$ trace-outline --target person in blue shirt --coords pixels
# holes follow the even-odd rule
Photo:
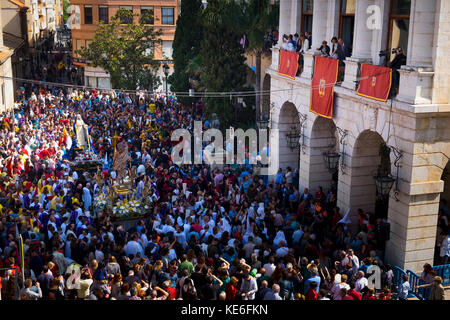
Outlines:
[[[275,183],[277,183],[281,185],[283,180],[283,173],[281,167],[278,171],[278,172],[275,179]]]
[[[360,266],[359,271],[363,271],[365,275],[368,271],[372,266],[372,258],[368,257],[363,260],[363,264]]]
[[[311,265],[309,269],[310,277],[305,281],[304,292],[305,295],[308,290],[309,290],[310,284],[311,282],[315,282],[317,283],[316,292],[318,293],[319,291],[321,279],[319,275],[318,274],[318,269],[316,265]]]

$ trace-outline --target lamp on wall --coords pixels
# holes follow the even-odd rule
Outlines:
[[[260,119],[257,120],[257,125],[258,129],[265,130],[263,129],[268,129],[269,125],[269,120],[267,115],[266,114],[262,114]]]
[[[327,152],[323,153],[323,156],[325,164],[330,173],[334,173],[338,170],[339,164],[339,160],[342,155],[342,160],[340,165],[342,174],[346,174],[344,170],[346,166],[344,162],[345,154],[345,146],[346,144],[345,139],[348,134],[348,130],[339,128],[341,127],[336,126],[337,131],[339,136],[339,144],[342,145],[342,152],[339,153],[332,149]],[[335,144],[331,145],[334,149]]]
[[[307,116],[307,115],[300,112],[298,112],[299,123],[298,125],[299,129],[298,130],[294,127],[292,127],[290,133],[286,134],[287,142],[291,150],[293,150],[301,147],[301,148],[304,154],[305,153],[304,148],[305,150],[304,139],[304,129],[306,124]],[[300,138],[302,138],[302,140],[300,143]]]
[[[390,192],[395,182],[394,198],[395,196],[396,201],[399,201],[398,196],[399,191],[398,187],[399,177],[399,169],[402,167],[399,163],[403,155],[402,151],[392,146],[385,145],[384,147],[386,151],[387,156],[389,156],[391,151],[394,153],[395,158],[394,162],[394,166],[397,168],[396,177],[395,179],[391,174],[389,174],[387,169],[382,167],[382,165],[380,165],[379,169],[374,177],[376,188],[377,194],[385,198],[389,197]]]
[[[338,168],[339,160],[341,155],[339,153],[330,150],[330,151],[323,153],[323,156],[326,166],[330,173],[335,173]]]

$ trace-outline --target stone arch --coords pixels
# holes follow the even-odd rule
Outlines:
[[[331,150],[338,151],[339,149],[339,143],[336,131],[336,125],[332,119],[317,116],[313,121],[309,135],[309,147],[305,151],[306,155],[300,158],[301,162],[300,166],[301,174],[301,186],[310,188],[311,192],[315,193],[316,189],[320,186],[322,187],[325,194],[331,183],[333,174],[329,172],[323,158],[323,154]]]
[[[369,130],[363,130],[357,137],[351,150],[347,151],[349,156],[346,157],[347,163],[345,163],[345,173],[340,173],[338,183],[338,206],[345,210],[350,209],[352,222],[357,223],[357,209],[360,208],[369,212],[375,212],[377,199],[375,182],[373,177],[376,175],[378,167],[381,163],[380,148],[385,142],[381,135],[377,132]],[[385,207],[386,213],[388,204],[386,202]],[[389,158],[389,168],[391,167]],[[345,215],[345,212],[340,213]]]
[[[445,224],[448,223],[444,217],[445,216],[449,217],[450,211],[450,162],[447,157],[443,155],[447,161],[445,166],[442,171],[441,179],[443,182],[443,191],[440,195],[439,204],[439,209],[438,213],[437,222],[436,242],[434,256],[434,265],[438,265],[446,263],[440,258],[440,247],[438,247],[438,243],[442,242],[441,235],[442,231],[450,231],[448,225],[445,228]],[[450,263],[448,260],[447,263]]]
[[[262,106],[261,115],[265,114],[267,116],[271,115],[270,114],[270,105],[271,101],[270,96],[271,82],[271,78],[270,74],[266,74],[263,81],[262,91],[263,89],[262,102]]]
[[[283,169],[283,172],[287,167],[291,167],[293,171],[294,170],[299,168],[299,149],[291,149],[288,144],[287,135],[290,133],[300,129],[299,126],[299,118],[298,111],[295,105],[291,102],[286,101],[282,106],[278,114],[278,119],[273,120],[279,120],[274,123],[274,129],[278,129],[279,131],[278,135],[279,139],[279,167]]]

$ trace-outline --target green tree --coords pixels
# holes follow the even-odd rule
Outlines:
[[[242,11],[241,26],[243,35],[244,33],[248,41],[248,45],[246,49],[249,54],[255,55],[256,59],[256,69],[255,74],[256,78],[255,89],[257,93],[255,96],[256,116],[257,121],[260,117],[261,107],[261,61],[264,45],[264,36],[273,28],[278,26],[279,14],[279,4],[271,5],[269,0],[240,0],[240,6]]]
[[[181,12],[178,18],[173,45],[173,51],[174,71],[168,80],[171,85],[173,91],[178,92],[186,92],[190,89],[189,78],[196,72],[189,68],[189,65],[193,59],[197,57],[197,62],[200,51],[200,46],[203,35],[203,28],[201,20],[202,6],[202,0],[181,0]],[[178,100],[184,104],[189,103],[189,98],[181,97]]]
[[[155,31],[153,27],[142,23],[147,17],[141,17],[142,19],[134,19],[135,16],[141,16],[121,8],[111,20],[109,24],[105,24],[100,21],[92,42],[88,48],[84,48],[77,50],[77,54],[85,58],[94,66],[99,66],[110,74],[112,86],[115,88],[132,90],[139,89],[147,89],[152,90],[160,84],[160,79],[156,74],[160,63],[154,60],[154,48],[162,42],[160,41],[161,30]],[[137,24],[135,20],[139,20]]]
[[[68,20],[69,16],[69,10],[68,10],[70,5],[70,1],[68,0],[63,0],[63,19],[65,23]]]
[[[232,0],[209,0],[203,15],[204,27],[204,36],[202,42],[201,51],[203,67],[200,77],[200,82],[205,88],[206,93],[221,92],[243,91],[246,80],[246,73],[247,67],[245,64],[244,50],[240,43],[239,25],[240,13],[239,6]],[[222,97],[206,97],[205,101],[207,108],[207,114],[216,113],[219,117],[223,129],[234,123],[235,119],[236,98],[230,99],[230,95],[225,95]]]

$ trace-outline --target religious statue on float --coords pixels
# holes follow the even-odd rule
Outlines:
[[[127,142],[125,140],[121,140],[116,146],[115,151],[113,159],[113,169],[116,173],[117,180],[116,180],[119,184],[123,184],[125,178],[128,174],[128,164],[131,160],[131,158],[129,154]]]
[[[76,139],[76,140],[75,144],[76,148],[86,150],[91,150],[91,146],[89,132],[87,124],[85,123],[81,117],[82,116],[78,114],[74,126],[74,131]]]

